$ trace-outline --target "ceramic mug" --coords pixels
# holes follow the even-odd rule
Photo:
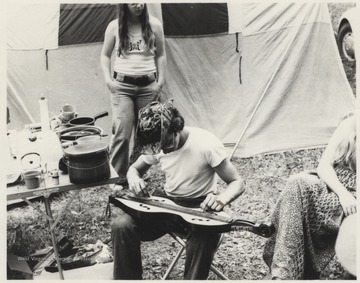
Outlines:
[[[76,114],[76,110],[75,106],[69,104],[65,104],[60,110],[60,118],[64,123],[69,122],[69,121],[77,116]]]
[[[53,178],[58,178],[59,177],[59,173],[58,169],[53,169],[47,173]]]
[[[25,181],[25,186],[26,184],[27,189],[33,189],[39,187],[41,182],[41,171],[39,170],[28,170],[23,172],[23,177]]]

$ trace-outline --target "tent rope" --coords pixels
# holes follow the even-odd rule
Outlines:
[[[271,84],[275,76],[278,72],[282,63],[284,60],[285,56],[289,53],[291,45],[292,45],[297,35],[307,16],[307,14],[305,14],[303,18],[299,20],[299,24],[293,26],[297,27],[295,32],[294,32],[292,37],[289,41],[288,45],[283,53],[282,57],[271,76],[264,90],[251,115],[247,122],[245,127],[236,143],[234,148],[230,155],[230,160],[232,159],[244,135],[255,115]]]
[[[46,67],[46,70],[50,69],[48,67],[48,48],[45,52]]]
[[[239,63],[239,79],[241,85],[242,83],[242,67],[241,69],[242,65],[242,56],[240,56]]]
[[[240,52],[239,49],[238,35],[238,32],[236,32],[236,52],[239,53]]]
[[[239,63],[239,81],[241,85],[242,83],[241,68],[242,60],[242,56],[240,56]],[[238,32],[236,32],[236,52],[239,53],[240,53],[239,47]]]

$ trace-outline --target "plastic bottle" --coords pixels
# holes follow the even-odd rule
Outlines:
[[[40,97],[39,103],[40,109],[41,128],[42,133],[43,132],[50,131],[50,123],[48,106],[48,102],[45,96],[42,94]]]
[[[48,106],[48,102],[45,96],[42,94],[39,101],[40,108],[41,124],[41,132],[39,135],[39,152],[41,153],[42,165],[43,169],[50,172],[51,170],[58,169],[58,164],[59,160],[62,156],[62,150],[61,146],[60,141],[56,133],[50,129],[50,123]]]

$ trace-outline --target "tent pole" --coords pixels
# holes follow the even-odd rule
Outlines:
[[[299,24],[295,25],[297,27],[296,32],[294,32],[292,37],[287,46],[285,52],[283,52],[283,55],[281,59],[275,69],[263,92],[252,113],[245,126],[230,155],[230,160],[232,159],[241,141],[253,118],[266,94],[269,88],[271,83],[278,72],[283,61],[285,57],[289,52],[291,46],[295,38],[295,35],[297,35],[305,19],[307,14],[305,14],[301,21],[300,20]]]

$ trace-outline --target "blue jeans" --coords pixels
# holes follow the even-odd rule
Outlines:
[[[141,241],[152,241],[161,237],[170,232],[175,232],[183,235],[187,235],[186,248],[186,255],[184,277],[185,280],[203,280],[207,279],[211,264],[220,238],[220,234],[216,233],[187,232],[184,226],[174,219],[153,219],[136,220],[127,214],[123,214],[112,221],[112,230],[111,234],[114,259],[114,264],[113,279],[121,279],[125,280],[134,279],[142,279],[142,274],[141,251],[140,247]]]
[[[112,135],[110,145],[111,154],[110,161],[112,165],[120,177],[125,178],[130,163],[130,159],[133,163],[139,155],[134,147],[130,152],[131,137],[133,130],[137,123],[138,115],[138,111],[149,103],[157,99],[160,90],[157,82],[155,81],[146,86],[137,86],[130,84],[119,82],[119,88],[115,91],[111,93],[111,99],[113,115],[112,126]],[[131,159],[130,154],[132,154]]]

